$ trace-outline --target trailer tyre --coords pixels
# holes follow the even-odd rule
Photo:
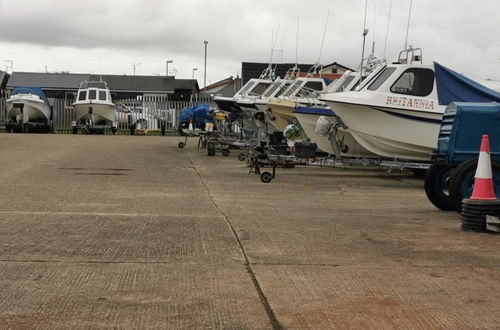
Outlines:
[[[268,183],[272,181],[273,177],[271,173],[267,172],[263,172],[262,174],[261,172],[260,178],[263,183]]]
[[[474,184],[474,178],[477,166],[478,160],[479,159],[475,158],[464,161],[457,166],[450,178],[449,185],[450,197],[453,209],[460,213],[461,211],[462,199],[471,197]],[[498,188],[500,185],[500,162],[492,160],[491,163],[495,190],[500,193]]]
[[[185,143],[183,142],[179,142],[178,144],[178,148],[181,149],[183,149],[185,147]]]
[[[247,156],[243,153],[240,153],[238,156],[238,160],[241,161],[245,161],[246,157]]]
[[[452,166],[435,163],[433,163],[427,171],[425,177],[424,186],[426,194],[430,202],[438,208],[445,211],[449,211],[454,210],[449,193],[449,189],[448,188],[450,176],[454,169],[454,167]]]
[[[230,155],[230,150],[228,149],[223,149],[222,151],[222,155],[226,157]]]

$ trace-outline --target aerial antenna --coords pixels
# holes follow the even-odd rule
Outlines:
[[[297,16],[296,34],[296,44],[295,61],[295,66],[298,67],[298,50],[299,32],[299,17]]]
[[[406,33],[404,49],[406,50],[407,48],[407,43],[409,31],[410,20],[411,18],[412,4],[413,0],[410,0],[410,5],[408,19],[407,25],[407,29]]]
[[[278,36],[280,27],[280,22],[278,22],[277,31],[276,29],[276,34],[275,34],[273,29],[272,33],[271,46],[271,50],[270,65],[272,64],[272,60],[274,51],[275,49]]]
[[[373,29],[373,33],[372,50],[371,55],[374,56],[375,46],[376,28],[376,10],[377,8],[375,4],[374,8],[374,12]]]
[[[362,50],[362,54],[360,66],[360,80],[362,80],[363,74],[363,70],[364,54],[365,48],[366,36],[368,32],[368,29],[366,29],[366,25],[367,9],[367,1],[369,0],[365,0],[365,5],[364,20],[363,37]]]
[[[388,37],[390,21],[391,16],[392,4],[392,0],[390,0],[389,11],[387,23],[387,26],[385,40],[384,46],[383,59],[386,59],[386,53]]]
[[[327,16],[324,29],[322,41],[320,50],[318,60],[318,64],[320,63],[321,59],[322,51],[324,43],[326,32],[328,22],[329,18],[330,10],[328,10]]]
[[[99,76],[100,76],[99,78],[102,83],[102,54],[100,49],[99,51]]]

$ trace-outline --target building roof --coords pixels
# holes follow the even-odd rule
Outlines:
[[[212,84],[205,87],[200,90],[200,92],[207,93],[215,93],[219,91],[226,86],[231,84],[234,83],[234,79],[231,75],[230,77],[224,79]]]
[[[356,71],[350,68],[340,64],[336,62],[333,62],[329,64],[323,66],[323,69],[328,68],[332,66],[335,66],[343,68],[345,70]]]
[[[199,91],[197,80],[187,79],[176,79],[172,76],[138,76],[116,75],[102,75],[102,80],[107,82],[108,86],[111,91],[122,92],[173,92],[176,90],[192,90]],[[101,75],[87,74],[65,73],[44,73],[22,72],[14,72],[11,77],[7,85],[8,88],[23,87],[27,86],[38,87],[49,90],[77,90],[81,82],[87,80],[100,80]]]
[[[78,89],[80,82],[85,80],[89,80],[89,74],[74,74],[52,73],[44,73],[22,72],[13,72],[7,85],[8,88],[24,87],[28,86],[33,87],[39,87],[45,89],[52,89],[69,90]]]

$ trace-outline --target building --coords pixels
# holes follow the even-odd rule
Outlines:
[[[153,96],[164,96],[168,95],[168,99],[172,101],[190,101],[193,95],[197,95],[200,91],[197,81],[192,79],[176,79],[172,76],[138,76],[116,75],[101,75],[70,73],[45,73],[23,72],[14,72],[8,81],[7,89],[11,90],[17,87],[38,87],[43,89],[49,98],[68,99],[74,99],[76,93],[81,82],[87,80],[101,80],[106,81],[110,90],[113,99],[138,98]]]

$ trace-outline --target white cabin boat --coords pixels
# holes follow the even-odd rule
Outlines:
[[[358,143],[371,152],[380,156],[394,159],[428,161],[437,144],[437,139],[443,112],[448,104],[454,101],[475,102],[488,102],[494,100],[499,94],[459,74],[436,63],[428,65],[422,64],[420,49],[410,49],[402,52],[397,63],[382,66],[365,79],[356,91],[326,94],[322,98],[341,119],[348,131]]]
[[[80,85],[78,92],[77,99],[73,104],[74,110],[76,114],[76,121],[81,122],[90,120],[95,124],[108,124],[116,121],[116,106],[112,101],[109,89],[105,81],[83,81]]]
[[[15,88],[10,97],[6,100],[7,114],[8,119],[12,122],[23,123],[30,122],[48,124],[51,114],[50,104],[44,92],[39,88],[29,87]]]

